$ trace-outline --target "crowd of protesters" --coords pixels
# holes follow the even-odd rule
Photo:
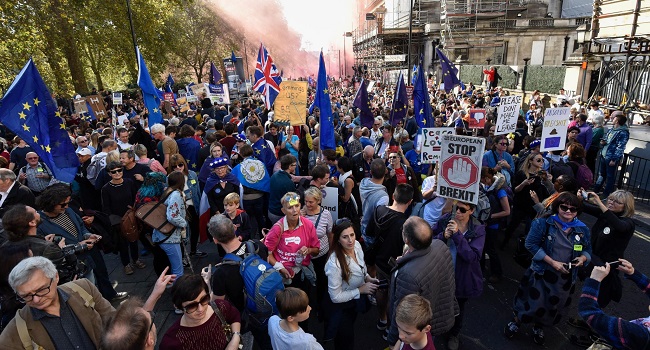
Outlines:
[[[503,274],[496,247],[509,248],[514,232],[524,232],[519,241],[530,258],[512,305],[512,320],[500,330],[511,339],[524,324],[531,324],[534,343],[545,344],[544,328],[563,322],[586,329],[617,348],[639,349],[650,346],[648,320],[625,321],[605,314],[600,309],[622,297],[620,271],[647,292],[648,280],[622,258],[634,231],[634,197],[628,192],[615,189],[615,172],[621,162],[629,136],[626,116],[620,111],[601,110],[597,102],[584,106],[571,100],[561,91],[551,105],[536,91],[521,110],[515,133],[494,136],[498,100],[509,92],[492,85],[486,89],[470,84],[454,93],[430,91],[435,127],[454,127],[457,134],[486,138],[478,204],[444,199],[435,192],[439,165],[423,163],[414,111],[409,109],[405,118],[391,126],[392,87],[379,84],[370,93],[373,124],[362,125],[358,109],[352,106],[355,90],[333,81],[330,86],[336,149],[320,149],[320,110],[305,108],[305,125],[293,127],[276,121],[257,94],[226,105],[213,104],[207,95],[184,111],[166,103],[163,124],[148,125],[148,112],[136,95],[115,106],[109,93],[100,92],[113,117],[99,122],[73,112],[67,99],[56,100],[81,164],[73,184],[61,183],[26,142],[3,128],[0,158],[0,212],[4,231],[0,238],[0,345],[13,350],[32,343],[47,349],[154,349],[233,349],[252,342],[260,349],[319,348],[354,349],[355,317],[375,305],[379,308],[378,332],[393,349],[434,349],[433,339],[441,336],[448,349],[458,349],[470,299],[480,298],[486,281],[499,284]],[[244,321],[243,281],[236,267],[221,264],[201,274],[195,265],[217,265],[226,254],[241,256],[256,252],[279,272],[287,289],[277,295],[278,314],[257,326]],[[139,257],[151,254],[158,279],[146,303],[126,292],[117,292],[108,274],[103,254],[118,253],[127,276],[150,268]],[[540,140],[545,105],[572,107],[565,151],[540,152]],[[129,240],[121,231],[121,222],[129,207],[139,208],[149,202],[164,202],[171,232],[142,225],[138,237]],[[171,298],[179,318],[162,337],[157,337],[153,306],[170,285]],[[590,275],[580,301],[580,317],[565,317],[577,281]],[[469,108],[486,108],[488,117],[484,129],[469,130]],[[338,189],[338,221],[323,204],[323,190],[327,187]],[[314,339],[306,322],[312,309],[323,327],[323,338]],[[199,246],[207,239],[218,246],[218,260],[207,261]],[[583,212],[599,218],[591,228],[579,220]],[[590,346],[590,338],[576,336],[574,342]],[[110,302],[122,302],[117,311]]]

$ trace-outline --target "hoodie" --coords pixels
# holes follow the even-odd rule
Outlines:
[[[388,260],[403,255],[404,242],[402,236],[402,228],[408,216],[402,212],[396,211],[386,206],[381,205],[375,208],[370,221],[367,227],[367,235],[375,238],[375,244],[376,264],[378,268],[387,273],[393,268],[388,264]]]
[[[359,188],[362,206],[361,234],[364,240],[367,244],[372,244],[375,240],[370,237],[366,237],[366,228],[371,217],[375,207],[388,204],[389,198],[385,186],[373,183],[370,178],[363,178],[360,183]]]

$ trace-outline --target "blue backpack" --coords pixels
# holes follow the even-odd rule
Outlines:
[[[276,292],[280,290],[284,290],[282,275],[278,272],[265,260],[258,255],[258,251],[252,241],[246,241],[246,252],[243,259],[236,255],[231,253],[226,254],[223,259],[221,264],[239,265],[240,273],[243,279],[244,284],[245,302],[245,310],[251,321],[255,321],[259,324],[266,325],[270,316],[279,314],[276,304]]]

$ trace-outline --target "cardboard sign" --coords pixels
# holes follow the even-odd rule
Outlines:
[[[105,120],[107,117],[107,113],[105,109],[104,102],[101,96],[96,95],[86,96],[86,100],[92,109],[95,116],[98,120]]]
[[[84,98],[75,98],[74,101],[74,108],[76,113],[79,114],[83,114],[88,115],[88,109],[86,103],[86,99]]]
[[[367,91],[370,92],[372,91],[372,89],[374,86],[376,82],[376,81],[371,80],[371,82],[370,80],[367,86]]]
[[[545,111],[540,150],[543,152],[548,151],[561,150],[565,149],[566,140],[570,115],[570,107],[561,107],[559,108],[547,108]]]
[[[229,91],[227,84],[220,84],[218,85],[210,85],[210,94],[211,94],[210,98],[213,103],[224,104],[231,104],[230,100]]]
[[[482,158],[484,152],[486,139],[482,138],[454,135],[443,135],[442,150],[440,165],[440,171],[438,177],[437,190],[438,196],[454,199],[468,203],[477,204],[479,193]]]
[[[434,164],[440,160],[441,154],[442,139],[443,135],[451,135],[455,134],[455,128],[444,127],[440,128],[423,128],[421,151],[422,164]],[[418,137],[418,144],[419,142],[420,137]]]
[[[497,109],[497,115],[496,126],[494,135],[500,135],[514,133],[516,129],[516,125],[519,114],[522,98],[521,96],[503,96]]]
[[[280,91],[274,103],[274,112],[275,110],[274,120],[280,123],[289,123],[293,126],[301,125],[305,124],[305,112],[307,97],[307,83],[303,81],[290,81],[282,81],[280,85]]]
[[[485,128],[486,116],[487,114],[485,109],[470,109],[469,112],[469,128],[472,129],[481,129]]]
[[[188,111],[189,111],[190,108],[186,96],[182,96],[177,99],[177,102],[180,112],[184,113]]]
[[[196,96],[197,100],[201,99],[204,92],[209,98],[210,94],[207,84],[203,83],[199,83],[201,84],[196,84],[191,86],[191,90],[193,95]]]
[[[166,93],[163,93],[164,100],[165,102],[169,102],[170,105],[176,106],[176,102],[174,98],[174,94],[173,93],[169,93],[165,92]]]
[[[123,104],[122,93],[118,92],[114,92],[113,95],[113,104],[119,105]]]
[[[338,218],[338,188],[332,187],[326,187],[321,190],[323,198],[322,201],[321,206],[326,209],[330,211],[332,219],[335,223]]]

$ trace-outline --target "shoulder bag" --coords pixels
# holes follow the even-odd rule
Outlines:
[[[166,213],[167,207],[164,202],[168,196],[167,196],[156,202],[149,202],[139,207],[135,213],[136,217],[144,222],[144,223],[166,235],[171,235],[174,231],[176,227],[171,223],[167,219]]]

